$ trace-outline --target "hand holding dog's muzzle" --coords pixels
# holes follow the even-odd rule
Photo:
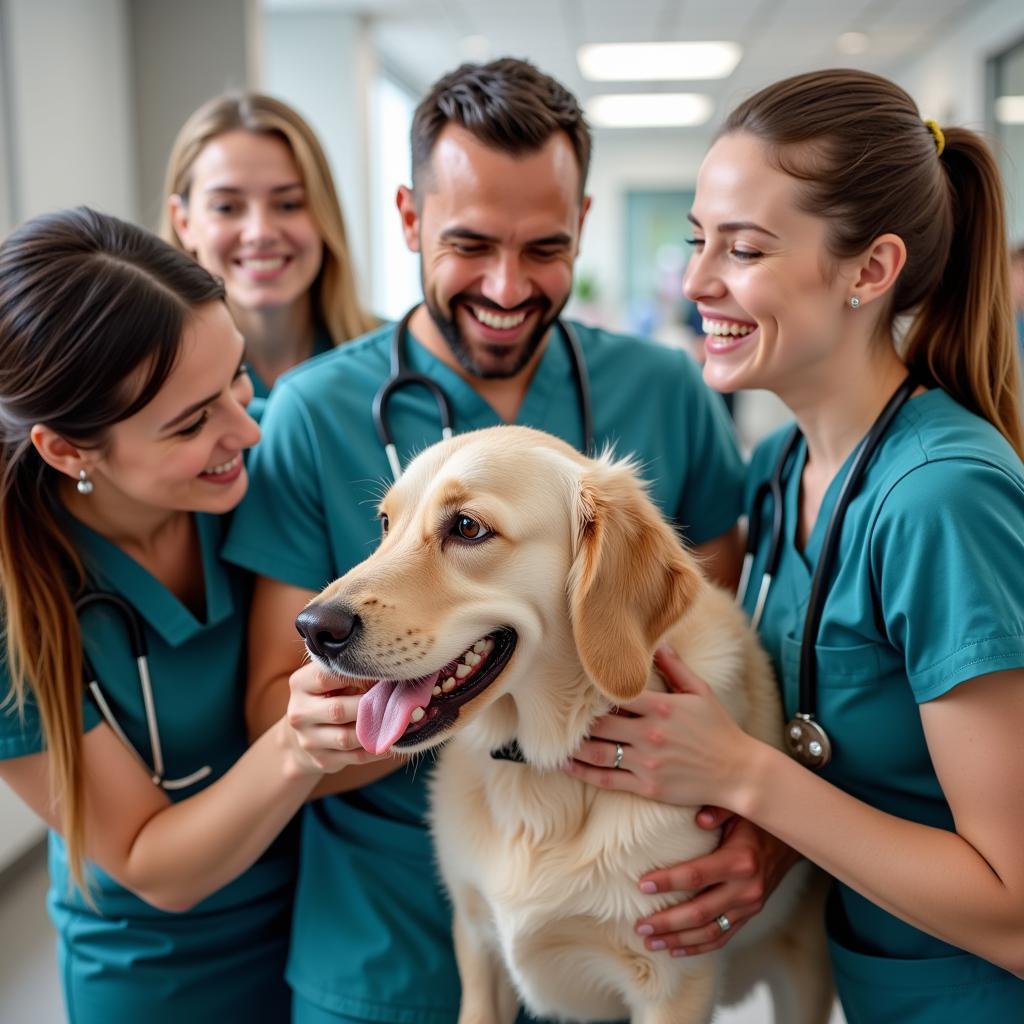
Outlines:
[[[309,663],[293,673],[289,679],[290,695],[286,720],[299,755],[314,770],[324,773],[333,773],[353,764],[363,764],[382,759],[361,747],[356,735],[355,724],[362,687],[348,684],[345,679],[323,673],[314,663]]]

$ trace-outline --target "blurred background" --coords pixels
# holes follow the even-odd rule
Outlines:
[[[569,314],[580,319],[693,347],[696,331],[680,286],[688,254],[686,221],[698,165],[722,118],[736,102],[774,79],[828,65],[860,67],[894,78],[914,96],[924,117],[981,130],[997,149],[1006,180],[1012,245],[1024,244],[1024,4],[1016,0],[391,0],[0,0],[0,234],[37,213],[82,202],[155,229],[170,142],[187,116],[204,100],[227,89],[254,88],[277,95],[305,114],[325,145],[340,193],[362,294],[377,315],[394,319],[419,298],[418,262],[405,250],[394,205],[396,188],[409,180],[408,128],[418,99],[433,80],[460,63],[508,55],[528,58],[568,86],[586,104],[596,139],[588,191],[593,198]],[[42,906],[44,879],[39,856],[40,827],[5,788],[0,788],[0,1022],[59,1021],[59,993]],[[659,70],[649,60],[637,69],[603,43],[673,42],[726,44],[673,59],[663,78],[644,80]],[[741,439],[748,446],[786,414],[763,394],[738,395],[734,412]]]

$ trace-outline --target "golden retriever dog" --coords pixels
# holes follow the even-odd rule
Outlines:
[[[777,1022],[812,1024],[829,1018],[831,986],[818,901],[803,890],[802,869],[793,869],[762,912],[719,952],[684,959],[648,951],[635,931],[636,919],[693,894],[642,894],[637,885],[643,872],[707,854],[720,837],[695,825],[696,811],[587,785],[560,770],[600,715],[663,682],[652,670],[652,651],[664,639],[708,682],[744,729],[768,742],[781,743],[782,713],[769,663],[733,599],[709,583],[647,496],[631,461],[585,458],[558,438],[510,425],[465,434],[426,449],[379,505],[384,538],[377,552],[324,590],[300,615],[312,654],[330,672],[372,681],[359,703],[356,734],[366,749],[413,754],[443,745],[431,785],[431,818],[439,865],[454,906],[453,934],[463,992],[459,1024],[513,1024],[520,1001],[534,1014],[572,1022],[629,1019],[636,1024],[693,1024],[710,1021],[718,1001],[730,1002],[759,977],[771,984]],[[490,756],[515,741],[522,763]]]

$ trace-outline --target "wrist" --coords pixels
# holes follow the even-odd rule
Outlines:
[[[745,739],[737,752],[734,769],[730,778],[726,806],[736,814],[756,824],[758,811],[765,786],[770,786],[774,757],[780,753],[767,744],[745,734]]]

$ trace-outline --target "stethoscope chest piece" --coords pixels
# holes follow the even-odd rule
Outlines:
[[[831,743],[823,727],[810,716],[797,713],[785,726],[785,743],[787,751],[795,760],[809,768],[820,769],[826,766],[831,759],[832,751]]]

